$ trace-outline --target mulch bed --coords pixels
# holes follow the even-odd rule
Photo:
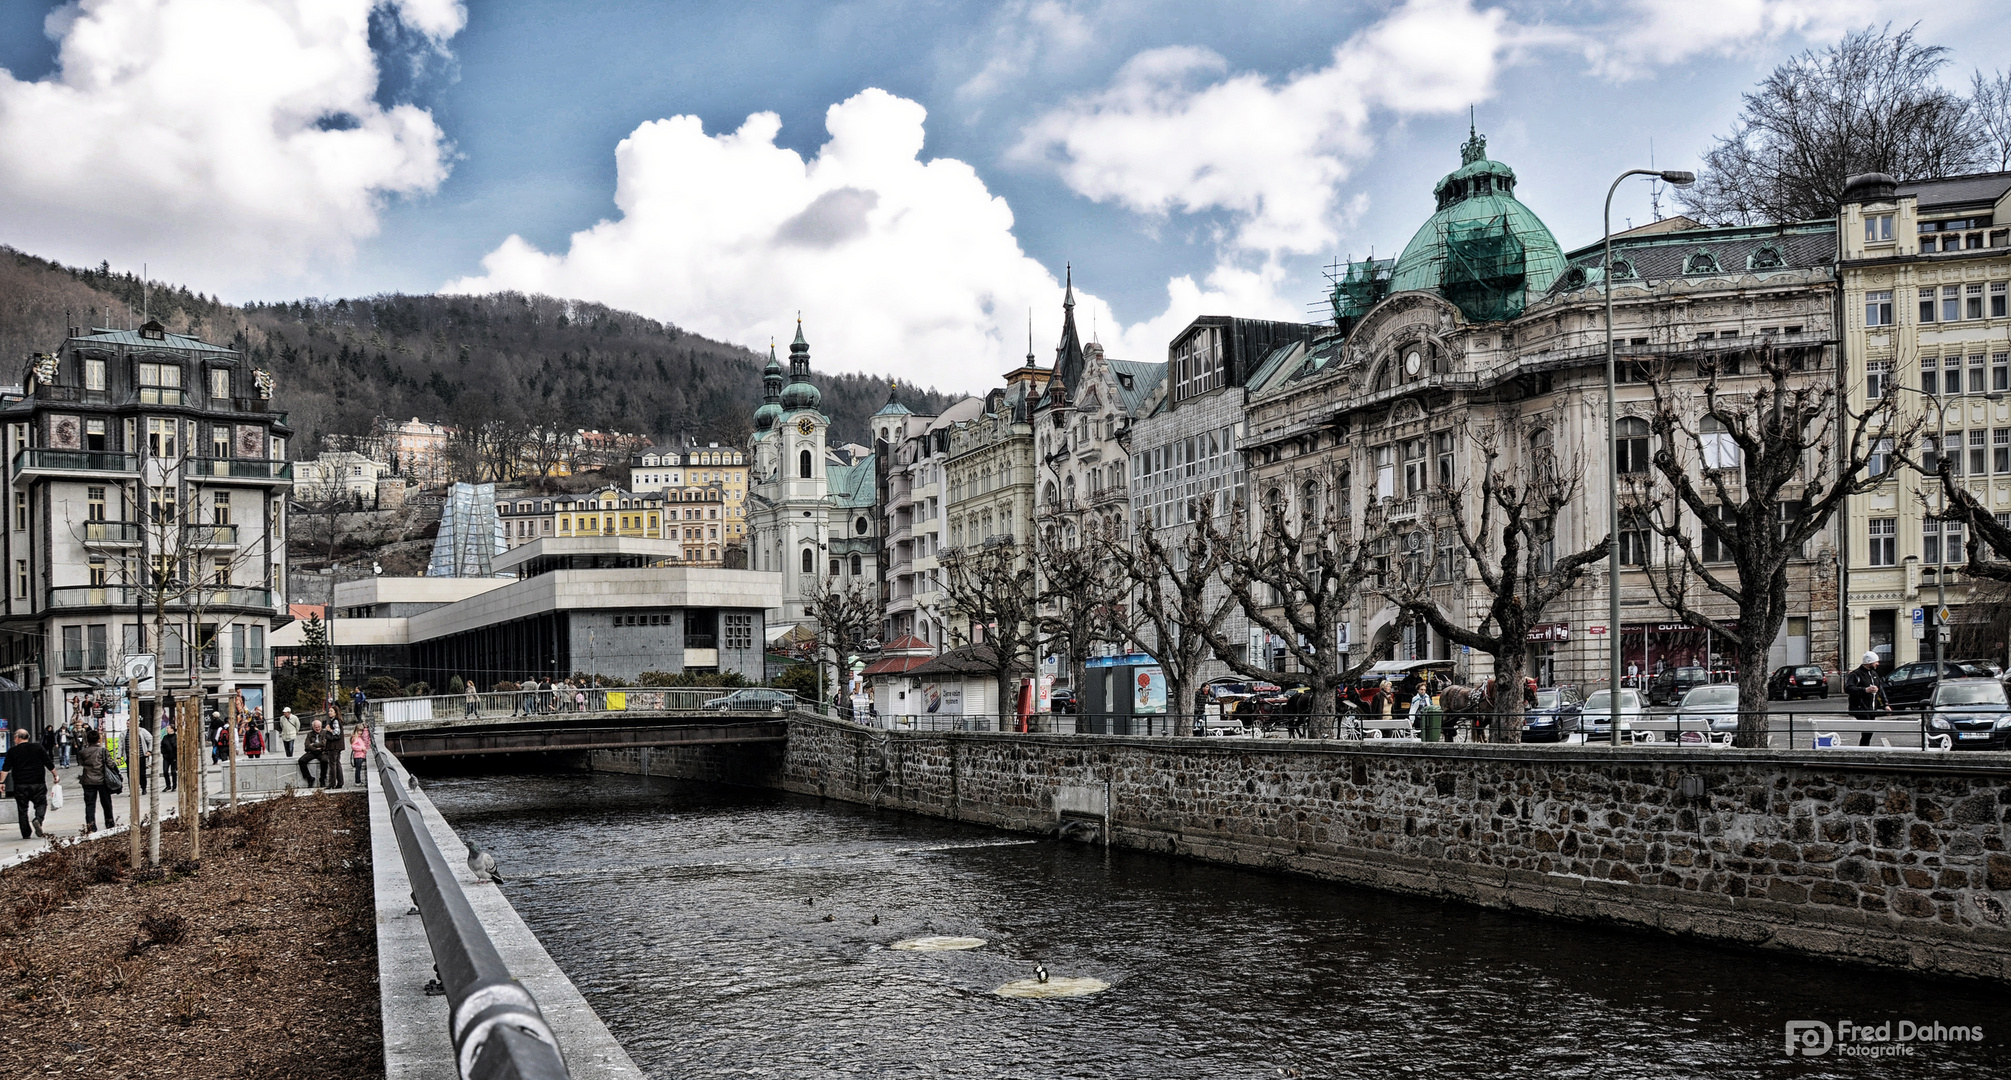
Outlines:
[[[163,828],[161,868],[133,874],[127,864],[129,841],[123,834],[65,844],[0,876],[0,1078],[84,1075],[96,1080],[202,1077],[206,1080],[353,1080],[383,1076],[369,821],[364,798],[315,795],[277,798],[210,815],[202,832],[203,860],[187,862],[187,835],[176,821]]]

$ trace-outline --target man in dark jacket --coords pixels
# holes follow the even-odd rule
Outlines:
[[[1884,681],[1878,670],[1879,658],[1875,652],[1865,652],[1861,665],[1850,672],[1844,680],[1844,687],[1848,700],[1848,707],[1854,719],[1870,720],[1886,707],[1884,696]]]
[[[0,788],[11,783],[23,840],[44,835],[42,825],[46,815],[47,783],[52,767],[50,754],[40,742],[32,741],[26,728],[15,730],[15,741],[0,770]]]
[[[316,718],[311,723],[310,729],[306,736],[303,755],[300,760],[300,771],[313,787],[325,787],[330,774],[329,738],[320,719]],[[312,773],[317,762],[321,768],[318,777]]]

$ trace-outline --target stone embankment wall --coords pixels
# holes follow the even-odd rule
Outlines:
[[[2011,980],[2011,755],[1900,752],[1810,752],[1497,746],[1361,746],[1278,741],[888,732],[798,716],[785,754],[720,749],[653,750],[653,774],[765,786],[1023,831],[1049,832],[1058,828],[1057,793],[1108,785],[1113,844],[1530,912],[1627,924],[1715,940],[1935,973]],[[636,773],[640,751],[595,755],[594,767]]]

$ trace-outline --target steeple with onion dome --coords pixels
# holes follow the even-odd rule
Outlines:
[[[821,393],[810,380],[810,352],[799,315],[796,335],[790,347],[789,383],[781,392],[780,405],[784,412],[819,409],[821,402]]]
[[[771,340],[770,354],[763,376],[764,404],[757,409],[754,418],[754,428],[757,433],[769,431],[778,423],[782,413],[782,408],[780,403],[784,380],[783,369],[776,355],[774,345]]]

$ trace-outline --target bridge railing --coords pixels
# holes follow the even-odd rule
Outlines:
[[[466,1080],[569,1080],[571,1075],[553,1035],[532,995],[509,971],[424,822],[423,815],[401,779],[395,757],[382,748],[381,738],[374,753],[399,849],[449,1007],[449,1030],[459,1076]]]
[[[722,701],[737,692],[731,688],[703,687],[629,688],[565,688],[546,690],[479,692],[471,699],[465,694],[375,699],[367,704],[366,715],[387,724],[466,719],[506,719],[522,716],[575,716],[585,713],[617,713],[633,711],[703,712],[710,711],[771,711],[737,704],[730,710],[722,710],[712,703]],[[782,707],[784,711],[798,706],[793,696]]]

